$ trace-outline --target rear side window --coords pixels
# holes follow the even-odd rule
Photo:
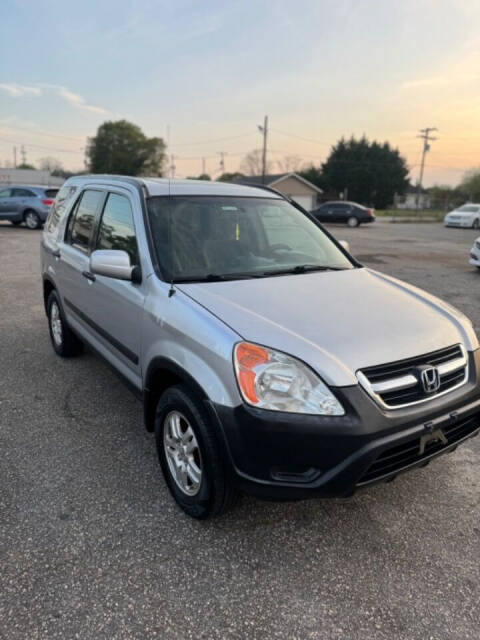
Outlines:
[[[117,194],[111,193],[108,197],[104,210],[99,230],[96,249],[112,250],[123,250],[128,253],[132,264],[138,265],[138,253],[132,209],[128,198]]]
[[[4,198],[11,197],[11,194],[12,190],[10,189],[5,189],[0,191],[0,198]]]
[[[68,205],[72,201],[73,197],[77,190],[77,187],[73,186],[65,186],[58,190],[46,190],[46,194],[52,191],[56,191],[56,198],[54,203],[51,208],[46,224],[46,227],[49,233],[54,233],[57,228],[63,213]]]
[[[29,190],[25,189],[24,189],[17,188],[13,189],[13,196],[16,197],[28,197],[28,198],[32,197],[36,197],[37,194],[36,194]]]
[[[67,242],[83,251],[88,251],[93,231],[96,212],[97,212],[104,195],[101,191],[85,190],[71,217],[67,234]]]
[[[59,190],[57,189],[46,189],[44,193],[45,193],[45,197],[48,198],[54,199],[56,197]]]

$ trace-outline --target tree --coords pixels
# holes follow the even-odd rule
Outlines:
[[[17,164],[16,169],[20,169],[35,170],[36,168],[32,164],[26,163],[22,163],[18,165]]]
[[[263,162],[262,164],[263,153],[261,149],[256,149],[251,151],[245,156],[240,165],[240,170],[247,175],[253,176],[258,175],[262,175]],[[267,160],[266,167],[266,174],[271,170],[272,164],[271,162]]]
[[[58,174],[63,171],[63,167],[60,161],[53,157],[49,156],[47,157],[40,158],[38,162],[40,170],[48,171],[50,174],[54,174],[55,171]]]
[[[299,175],[307,180],[322,190],[326,190],[327,186],[325,178],[322,172],[321,167],[316,168],[313,164],[298,172]]]
[[[478,202],[480,199],[480,168],[476,168],[467,172],[464,176],[458,188],[458,189],[464,197],[464,198],[473,202]]]
[[[205,173],[203,173],[196,177],[194,176],[187,176],[187,179],[197,180],[210,181],[211,181],[211,176]]]
[[[299,172],[302,166],[303,162],[299,156],[295,155],[287,155],[281,160],[275,162],[279,170],[286,173],[295,172]]]
[[[327,160],[321,168],[328,188],[339,192],[348,193],[348,199],[364,204],[372,205],[379,209],[383,209],[392,203],[395,193],[402,194],[408,186],[408,181],[407,177],[409,172],[406,162],[397,149],[392,149],[387,142],[381,144],[375,141],[371,143],[364,137],[358,140],[353,137],[348,141],[343,138],[333,147]]]
[[[238,172],[228,173],[230,172],[226,172],[222,174],[216,179],[216,181],[227,182],[234,182],[242,179],[246,177],[243,173]]]
[[[93,173],[123,174],[132,176],[143,175],[161,176],[163,172],[165,159],[165,145],[162,139],[157,137],[147,138],[139,127],[125,120],[106,122],[99,126],[96,135],[88,140],[86,154],[89,170]]]

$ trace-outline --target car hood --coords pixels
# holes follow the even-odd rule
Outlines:
[[[456,217],[465,218],[470,218],[475,215],[478,215],[474,212],[468,212],[456,210],[454,210],[446,214],[446,217],[452,216]]]
[[[329,271],[255,279],[208,283],[178,284],[178,288],[223,321],[245,340],[262,344],[288,353],[306,362],[320,374],[327,383],[336,386],[347,386],[357,383],[355,372],[359,369],[415,356],[460,343],[470,350],[477,348],[476,337],[471,324],[460,312],[421,290],[369,269],[359,268],[334,272]]]

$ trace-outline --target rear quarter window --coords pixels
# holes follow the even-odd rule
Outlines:
[[[48,198],[54,199],[57,195],[59,191],[58,189],[46,189],[44,193],[45,193],[45,197]]]
[[[54,192],[56,196],[47,196],[50,197],[55,197],[55,201],[50,210],[46,224],[46,228],[49,233],[54,233],[58,230],[58,226],[65,212],[69,209],[71,204],[78,189],[76,186],[65,186],[58,190],[46,190],[46,195],[50,192]]]

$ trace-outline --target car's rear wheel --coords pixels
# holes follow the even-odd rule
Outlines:
[[[41,221],[38,215],[35,211],[31,210],[27,210],[24,214],[24,221],[28,229],[35,230],[41,226]]]
[[[347,221],[347,225],[352,228],[359,226],[359,221],[357,217],[353,216],[350,216]]]
[[[72,357],[77,355],[83,351],[83,344],[71,330],[66,322],[56,291],[52,291],[49,296],[47,303],[47,312],[49,323],[49,330],[53,348],[58,355],[62,357]]]
[[[232,507],[238,497],[238,492],[233,485],[228,472],[218,439],[201,400],[185,385],[176,385],[166,390],[159,399],[155,417],[155,433],[157,450],[161,467],[171,494],[181,508],[190,516],[201,519],[216,516],[224,513]]]
[[[476,218],[473,223],[472,226],[473,229],[479,229],[480,227],[480,219],[478,218]]]

